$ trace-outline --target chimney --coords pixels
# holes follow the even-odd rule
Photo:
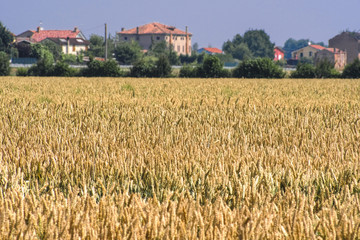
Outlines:
[[[39,27],[41,26],[37,27],[37,32],[40,32],[41,31],[41,27]]]
[[[188,30],[188,26],[186,26],[186,36],[185,51],[186,55],[190,54],[189,53],[188,48],[189,48],[188,44],[189,46],[189,39]]]
[[[77,32],[79,30],[78,27],[75,27],[73,32]]]
[[[136,30],[136,34],[139,34],[139,27],[137,27]]]
[[[70,44],[70,39],[71,38],[67,37],[67,46],[66,53],[69,54]]]
[[[122,29],[121,27],[121,32],[125,31],[125,30],[124,26]]]

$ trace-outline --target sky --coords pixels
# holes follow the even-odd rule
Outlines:
[[[262,29],[269,35],[272,42],[279,46],[283,46],[286,40],[290,38],[298,39],[309,39],[315,42],[323,42],[327,44],[330,38],[345,30],[360,31],[360,19],[359,14],[360,0],[224,0],[220,1],[208,0],[108,0],[63,0],[59,1],[51,0],[20,0],[14,1],[2,0],[0,7],[0,21],[12,32],[17,35],[27,30],[35,30],[39,25],[48,30],[58,30],[73,29],[76,25],[88,38],[92,34],[104,35],[104,24],[108,25],[108,33],[114,35],[123,28],[127,29],[153,22],[158,22],[184,30],[186,25],[193,36],[191,44],[198,43],[199,47],[214,47],[221,48],[224,42],[231,39],[237,34],[242,34],[251,29]]]

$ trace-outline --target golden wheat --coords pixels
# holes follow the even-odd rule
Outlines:
[[[293,80],[185,79],[35,78],[2,77],[0,84],[0,239],[225,239],[360,239],[360,80]]]

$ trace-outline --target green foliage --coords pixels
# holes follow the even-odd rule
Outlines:
[[[281,78],[285,77],[285,73],[280,66],[279,66],[270,59],[268,58],[259,58],[255,59],[242,61],[233,71],[233,76],[237,78]]]
[[[61,57],[61,61],[68,64],[74,64],[79,62],[78,56],[73,54],[62,54]]]
[[[155,77],[159,77],[163,78],[164,77],[168,77],[170,76],[172,71],[170,63],[168,57],[165,55],[161,55],[157,61],[155,65],[155,67],[153,75]]]
[[[291,73],[291,78],[315,78],[316,76],[316,71],[315,67],[311,64],[307,63],[299,63],[297,66],[295,71]]]
[[[21,58],[26,58],[31,57],[32,50],[31,49],[31,44],[29,43],[23,42],[19,42],[18,44],[17,42],[15,46],[18,51],[18,56]]]
[[[123,42],[116,46],[115,51],[114,49],[115,56],[117,60],[120,64],[126,65],[130,65],[137,61],[138,61],[142,54],[140,45],[137,42],[133,41],[131,42]]]
[[[51,62],[51,65],[54,61],[54,58],[52,53],[51,52],[45,45],[39,44],[32,44],[31,47],[31,52],[30,57],[31,57],[44,60],[47,62]]]
[[[333,64],[329,61],[326,59],[325,59],[317,63],[315,71],[316,73],[316,77],[319,78],[337,78],[341,76],[341,74],[334,69],[334,64]]]
[[[31,57],[39,58],[37,64],[33,66],[28,70],[28,74],[31,76],[51,76],[53,71],[54,65],[53,67],[54,59],[52,53],[48,50],[46,46],[39,44],[35,44],[31,45]]]
[[[146,61],[143,59],[141,59],[139,60],[133,64],[133,66],[130,71],[130,76],[133,77],[152,77],[153,75],[154,70],[155,66],[151,61]]]
[[[152,44],[149,51],[147,52],[147,56],[154,56],[158,58],[162,55],[163,55],[167,56],[171,65],[179,65],[180,63],[179,57],[175,51],[173,50],[173,46],[170,46],[167,42],[163,41],[159,41]]]
[[[9,60],[10,60],[8,55],[5,52],[1,51],[0,52],[0,76],[8,76],[10,73],[10,64]],[[1,25],[1,21],[0,23]]]
[[[197,69],[193,66],[189,65],[185,64],[187,65],[182,66],[182,68],[181,68],[179,73],[179,77],[184,78],[193,78],[197,77]]]
[[[91,60],[88,64],[86,68],[82,70],[82,75],[88,77],[117,77],[121,76],[121,71],[118,65],[115,60],[110,60],[103,62],[95,60]]]
[[[17,76],[28,76],[28,69],[27,68],[19,67],[21,68],[17,68],[16,75]]]
[[[206,56],[202,65],[197,68],[197,73],[199,77],[204,78],[217,78],[222,77],[223,72],[222,69],[223,69],[223,65],[218,57],[214,55],[209,55],[207,56]]]
[[[352,78],[352,79],[356,78],[360,78],[360,60],[358,59],[355,60],[355,61],[350,64],[346,65],[345,69],[343,70],[342,77],[345,78]]]
[[[229,40],[223,44],[223,51],[228,54],[231,54],[233,58],[241,60],[246,60],[258,57],[265,58],[263,57],[273,58],[273,52],[274,44],[270,42],[270,38],[264,30],[250,30],[245,33],[243,37],[239,34],[235,35],[232,41]]]
[[[3,25],[1,21],[0,22],[0,51],[7,52],[5,53],[10,53],[11,45],[14,39],[14,37],[8,29]]]
[[[179,60],[181,64],[188,64],[195,63],[197,60],[197,55],[198,54],[194,53],[190,56],[191,55],[181,55],[179,56]]]
[[[55,65],[51,74],[53,76],[58,76],[71,77],[75,75],[75,73],[74,69],[70,68],[69,64],[63,61],[58,61]]]
[[[54,58],[55,61],[61,59],[62,53],[62,51],[61,46],[60,46],[54,42],[50,40],[47,39],[43,41],[40,43],[48,49],[52,54]]]

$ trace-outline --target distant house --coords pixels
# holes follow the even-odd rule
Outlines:
[[[40,42],[49,41],[51,41],[57,44],[61,47],[63,53],[68,54],[73,54],[75,55],[82,51],[87,51],[89,47],[90,43],[88,40],[85,40],[81,38],[47,38]]]
[[[16,36],[16,44],[23,43],[39,43],[45,40],[49,40],[54,42],[58,44],[62,47],[63,53],[68,54],[76,54],[83,50],[87,50],[90,44],[86,39],[82,32],[76,27],[72,30],[45,30],[40,27],[38,27],[36,31],[34,30],[29,30],[22,33]]]
[[[155,22],[133,28],[129,30],[122,29],[122,31],[117,33],[119,42],[127,42],[136,41],[145,51],[149,50],[153,43],[164,41],[169,44],[173,46],[173,50],[179,55],[181,54],[186,55],[191,55],[191,42],[192,34],[187,31],[187,26],[185,31],[180,30],[173,26],[170,26]]]
[[[310,58],[314,58],[315,57],[315,53],[321,50],[325,49],[325,47],[318,45],[314,45],[310,44],[307,46],[292,52],[292,59]]]
[[[351,63],[356,59],[360,59],[360,33],[356,32],[350,32],[346,31],[339,34],[329,40],[329,48],[337,48],[343,51],[346,51],[347,55],[347,63]]]
[[[274,49],[274,61],[278,61],[284,59],[285,57],[285,51],[281,48],[277,46]]]
[[[197,51],[199,53],[201,53],[206,52],[204,53],[212,55],[217,54],[223,54],[223,51],[217,48],[212,48],[208,47],[210,48],[202,48]]]
[[[315,64],[316,64],[322,61],[326,60],[333,64],[334,64],[334,68],[338,70],[343,70],[345,66],[347,63],[347,52],[336,48],[325,48],[325,49],[318,51],[315,55],[315,60],[314,58]]]

